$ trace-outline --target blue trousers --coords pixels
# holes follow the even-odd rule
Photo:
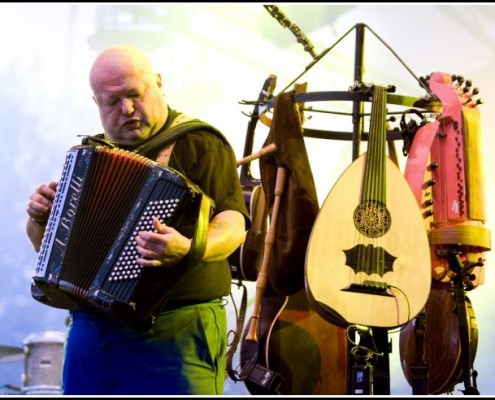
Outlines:
[[[132,328],[86,311],[72,311],[64,351],[62,374],[62,392],[66,395],[219,395],[223,393],[226,365],[227,333],[226,312],[221,299],[211,302],[187,306],[174,310],[160,313],[151,329],[145,332],[139,332]]]

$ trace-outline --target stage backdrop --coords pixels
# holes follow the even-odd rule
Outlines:
[[[308,82],[308,91],[347,90],[353,83],[356,48],[355,27],[365,25],[365,40],[363,44],[364,82],[396,86],[398,95],[423,96],[425,92],[415,78],[439,71],[462,75],[480,89],[483,141],[488,227],[493,231],[495,197],[492,171],[495,167],[494,147],[495,61],[495,8],[493,4],[340,4],[280,4],[281,9],[314,46],[311,52],[298,42],[294,33],[269,14],[262,4],[245,3],[225,4],[110,4],[1,3],[0,8],[0,118],[3,127],[0,163],[1,206],[0,255],[0,346],[22,347],[23,342],[32,333],[65,330],[66,312],[39,304],[30,296],[30,282],[37,256],[25,235],[26,206],[30,193],[40,184],[59,177],[66,150],[81,140],[79,136],[101,132],[97,109],[91,98],[87,77],[89,68],[96,55],[107,46],[115,44],[134,44],[146,51],[163,78],[167,98],[173,107],[206,120],[220,128],[233,144],[240,159],[243,153],[249,113],[253,107],[242,102],[257,99],[264,81],[271,73],[277,76],[276,93],[292,86],[292,82],[313,62],[313,56],[330,51],[297,82]],[[479,343],[474,367],[478,372],[478,388],[482,395],[495,395],[495,383],[493,379],[495,296],[494,254],[487,255],[485,282],[469,294],[475,311],[479,334]],[[307,139],[307,148],[321,203],[335,182],[353,158],[350,141]],[[400,367],[398,333],[391,332],[391,395],[412,394]],[[0,360],[0,391],[21,385],[23,361]],[[350,117],[331,121],[314,114],[307,126],[339,130],[351,130]],[[227,380],[226,394],[247,394],[244,385]],[[267,131],[262,124],[256,132],[254,150],[265,140]],[[397,145],[401,166],[404,162],[399,141]],[[233,312],[229,312],[230,322],[234,323]],[[249,285],[251,299],[255,286]]]

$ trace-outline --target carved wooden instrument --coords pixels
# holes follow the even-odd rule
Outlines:
[[[428,394],[441,394],[451,391],[456,384],[461,382],[463,367],[461,355],[461,338],[459,332],[459,318],[450,284],[434,282],[425,309],[427,320],[424,335],[424,359],[429,368],[428,375]],[[412,385],[412,375],[410,367],[416,360],[416,345],[415,324],[409,322],[400,333],[399,349],[402,368],[407,381]],[[474,310],[470,301],[466,296],[466,312],[468,316],[467,322],[470,346],[470,364],[474,361],[478,343],[478,330]]]
[[[460,77],[436,71],[428,78],[428,83],[434,94],[438,96],[442,104],[441,112],[435,121],[422,126],[415,135],[405,169],[405,175],[423,212],[425,228],[429,233],[432,264],[432,288],[425,310],[424,355],[429,367],[429,394],[437,394],[452,390],[454,385],[464,380],[466,394],[479,394],[469,380],[477,346],[477,329],[474,311],[464,291],[473,289],[484,282],[484,252],[491,249],[490,231],[485,228],[484,192],[480,116],[477,106],[481,101],[474,99],[479,90],[472,87],[471,82]],[[406,377],[411,384],[412,355],[421,350],[413,333],[415,324],[412,320],[400,334],[401,361]]]
[[[441,72],[434,72],[429,79],[429,86],[442,102],[441,115],[433,122],[426,124],[417,131],[411,146],[404,173],[422,210],[425,225],[431,246],[432,270],[432,278],[438,282],[450,282],[452,276],[455,272],[450,269],[445,253],[453,246],[460,246],[461,252],[460,256],[465,265],[466,277],[471,281],[465,283],[473,289],[484,282],[484,271],[482,267],[484,259],[484,252],[491,249],[491,233],[485,226],[484,181],[480,116],[478,107],[479,101],[473,100],[478,90],[472,89],[469,81]]]

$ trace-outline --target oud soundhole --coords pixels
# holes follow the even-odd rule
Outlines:
[[[357,230],[364,235],[371,238],[377,238],[382,236],[390,229],[391,223],[391,215],[384,204],[375,200],[369,200],[359,204],[354,213],[354,223]]]

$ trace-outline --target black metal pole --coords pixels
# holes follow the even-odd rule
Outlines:
[[[355,56],[354,79],[354,83],[358,84],[362,83],[364,67],[364,34],[365,24],[356,24],[356,39]],[[353,106],[353,141],[352,160],[354,160],[360,155],[360,146],[363,129],[363,102],[359,101],[354,101]]]

